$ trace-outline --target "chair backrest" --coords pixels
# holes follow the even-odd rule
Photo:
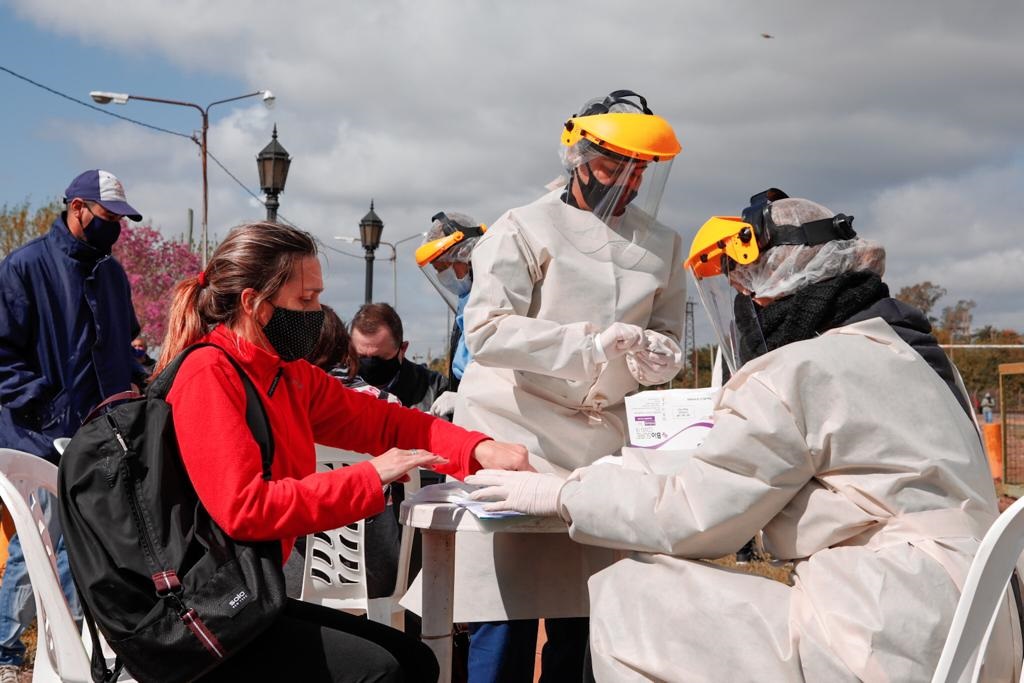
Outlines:
[[[48,490],[56,503],[58,470],[56,466],[40,457],[11,449],[0,449],[0,497],[13,519],[21,545],[34,594],[37,611],[38,635],[34,680],[73,681],[92,682],[89,658],[61,588],[57,573],[55,551],[43,518],[38,490]]]
[[[365,612],[373,618],[379,611],[372,609],[367,594],[367,587],[364,539],[365,519],[344,527],[308,535],[307,540],[301,599],[346,611]],[[390,606],[384,611],[393,612],[400,609],[397,604],[407,588],[413,529],[403,526],[395,588],[392,595],[372,601],[390,601]],[[370,456],[316,444],[317,471],[326,471],[370,460]],[[410,495],[420,489],[419,472],[414,470],[410,474],[410,481],[405,483],[406,495]],[[389,613],[385,623],[393,623]]]
[[[977,681],[983,657],[978,654],[985,652],[993,625],[1013,572],[1024,550],[1024,498],[1017,501],[998,517],[982,540],[969,570],[955,614],[933,678],[932,683],[956,683],[964,680]]]

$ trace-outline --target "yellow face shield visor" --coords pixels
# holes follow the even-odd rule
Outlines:
[[[417,248],[415,254],[417,265],[421,267],[427,264],[431,263],[444,254],[450,249],[465,239],[465,235],[460,231],[426,243]]]
[[[692,243],[690,253],[684,265],[698,279],[721,275],[723,271],[723,258],[727,258],[738,264],[745,265],[756,261],[760,253],[752,226],[739,217],[727,216],[713,216],[698,231]]]
[[[440,221],[442,229],[445,233],[442,237],[427,242],[418,247],[415,253],[415,258],[418,266],[422,267],[427,264],[432,263],[446,254],[451,253],[453,248],[467,239],[480,237],[486,232],[487,228],[485,224],[470,226],[463,226],[451,219],[444,212],[440,212],[432,217],[432,221]]]
[[[584,140],[602,149],[607,150],[628,158],[655,162],[673,159],[682,149],[672,128],[664,118],[652,114],[617,112],[575,117],[565,123],[561,139],[563,145],[571,147]]]

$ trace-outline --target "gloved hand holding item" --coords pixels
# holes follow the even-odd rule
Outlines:
[[[488,511],[515,511],[530,515],[543,516],[558,516],[558,496],[566,480],[554,474],[518,471],[492,470],[482,470],[464,479],[466,483],[487,487],[471,492],[470,497],[474,500],[494,501],[486,504],[483,508]]]
[[[682,352],[677,343],[671,338],[660,333],[645,329],[643,343],[639,349],[627,353],[626,360],[627,366],[634,378],[644,386],[653,386],[665,383],[674,378],[682,367]]]
[[[450,391],[445,391],[438,396],[431,405],[429,412],[433,415],[451,422],[453,417],[457,396],[456,392]]]
[[[626,323],[616,322],[595,337],[595,347],[598,362],[605,362],[617,358],[641,344],[644,339],[644,330],[638,326]]]

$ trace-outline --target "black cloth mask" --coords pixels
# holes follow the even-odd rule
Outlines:
[[[112,247],[119,237],[121,230],[121,225],[120,220],[116,221],[110,221],[94,216],[90,222],[83,227],[84,236],[87,243],[96,249],[104,253],[110,253]]]
[[[581,195],[588,206],[591,212],[597,211],[608,195],[618,186],[614,183],[608,184],[601,183],[596,178],[592,167],[588,161],[586,164],[590,180],[584,181],[581,174],[576,169],[575,174]],[[637,190],[629,189],[625,191],[626,197],[619,196],[617,200],[618,205],[612,209],[613,215],[618,216],[625,212],[625,207],[635,199],[638,194]],[[575,200],[571,204],[576,205]]]
[[[393,358],[385,359],[375,356],[359,357],[359,376],[368,383],[377,387],[383,387],[389,384],[398,373],[401,368],[401,361],[397,353]]]
[[[274,312],[262,329],[268,340],[283,361],[289,362],[308,357],[313,352],[321,333],[325,318],[324,310],[307,311],[290,309],[274,306]]]
[[[877,274],[869,271],[859,271],[843,274],[831,279],[804,287],[791,296],[777,300],[761,308],[745,295],[737,296],[733,306],[740,339],[740,359],[743,363],[787,344],[812,338],[828,330],[842,325],[856,314],[889,295],[888,288]]]

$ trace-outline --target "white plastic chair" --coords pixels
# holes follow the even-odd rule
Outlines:
[[[402,527],[395,589],[389,596],[370,599],[367,595],[364,540],[365,520],[361,520],[345,527],[309,535],[307,540],[301,597],[302,600],[353,613],[366,614],[369,619],[401,630],[404,625],[404,609],[398,604],[407,589],[413,530],[408,527]],[[369,460],[370,456],[316,444],[317,471],[326,471]],[[410,481],[404,484],[407,498],[420,489],[419,471],[414,470],[409,473]]]
[[[1005,598],[1010,578],[1024,550],[1024,498],[1018,500],[998,517],[982,540],[970,568],[932,683],[958,683],[962,681],[978,681],[983,658],[978,654],[986,652],[990,635],[1001,604]]]
[[[37,491],[43,489],[50,491],[56,502],[58,469],[53,464],[37,456],[10,449],[0,449],[0,498],[12,517],[21,545],[34,595],[37,611],[37,647],[32,681],[49,683],[72,682],[91,683],[89,638],[80,634],[62,591],[57,573],[55,551],[43,518]],[[123,671],[119,681],[133,680]]]

